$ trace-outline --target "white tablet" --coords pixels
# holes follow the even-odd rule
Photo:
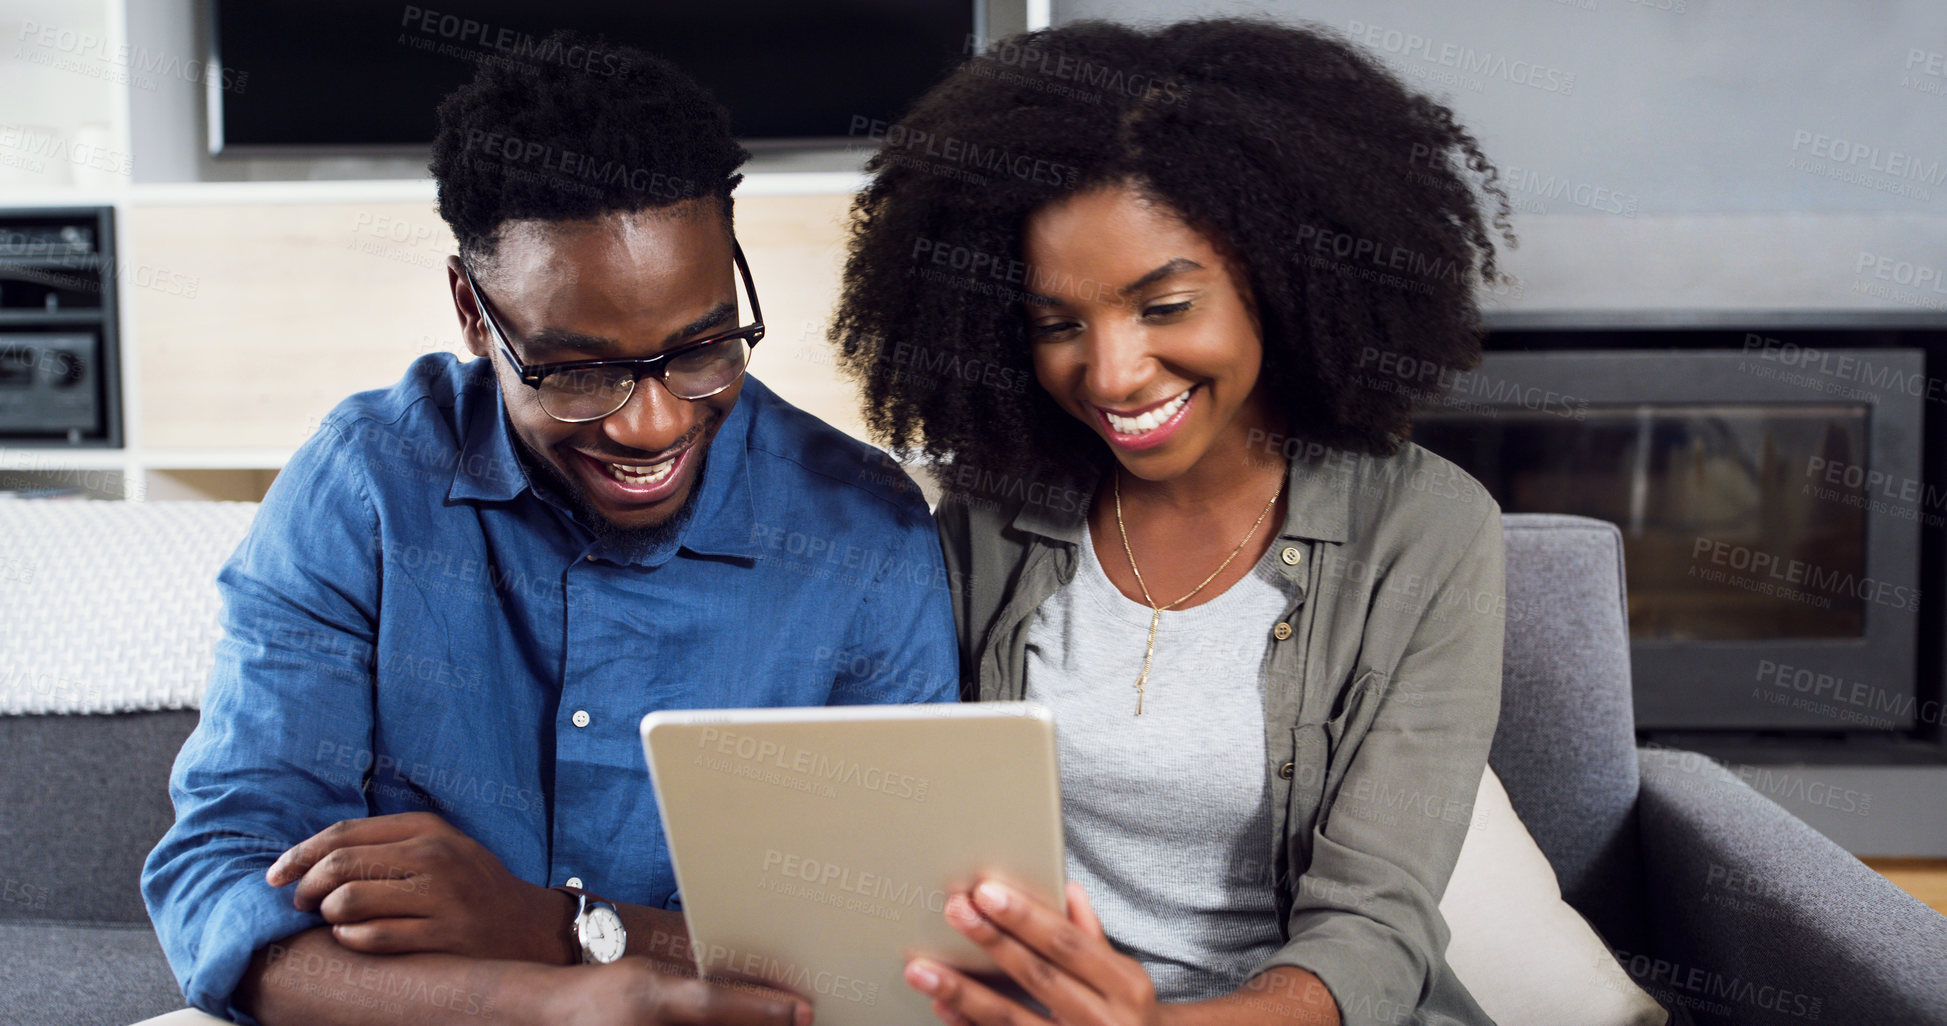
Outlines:
[[[941,916],[946,897],[982,875],[1000,877],[1057,908],[1065,908],[1063,846],[1055,730],[1049,711],[1034,702],[654,712],[643,719],[641,731],[699,972],[709,978],[764,983],[811,999],[819,1026],[902,1026],[933,1021],[929,1000],[902,980],[906,959],[918,952],[972,972],[992,971],[992,963]]]

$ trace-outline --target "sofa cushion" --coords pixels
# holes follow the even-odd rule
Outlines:
[[[245,535],[257,506],[253,503],[189,502],[57,502],[0,500],[0,657],[0,714],[95,713],[197,708],[211,672],[215,642],[219,639],[217,571]]]
[[[1584,918],[1562,900],[1555,874],[1512,807],[1491,766],[1483,772],[1467,834],[1439,906],[1451,932],[1446,957],[1455,974],[1498,1026],[1665,1026],[1669,1014],[1634,982]]]
[[[175,819],[167,784],[176,755],[199,718],[194,710],[106,715],[48,715],[0,716],[0,748],[8,768],[0,774],[0,923],[51,920],[150,926],[138,885],[143,861]]]
[[[139,926],[0,923],[0,1020],[37,1026],[107,1026],[136,1022],[183,1006],[183,996],[151,928],[145,923]]]

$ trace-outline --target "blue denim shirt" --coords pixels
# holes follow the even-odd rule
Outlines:
[[[273,483],[246,538],[219,573],[223,630],[199,725],[180,753],[169,784],[178,819],[146,862],[141,886],[158,935],[191,1005],[248,1022],[229,1000],[254,949],[323,923],[292,905],[294,885],[273,891],[263,873],[282,850],[340,819],[433,810],[493,852],[517,878],[557,886],[573,877],[606,898],[673,908],[676,885],[637,731],[640,718],[656,709],[955,701],[959,676],[951,608],[938,541],[922,495],[899,468],[748,378],[706,455],[692,516],[674,539],[639,551],[597,538],[550,492],[530,487],[487,360],[421,357],[395,387],[355,395],[334,410]]]

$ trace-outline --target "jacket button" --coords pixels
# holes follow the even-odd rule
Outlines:
[[[1286,762],[1280,768],[1278,772],[1281,779],[1288,780],[1294,779],[1295,765],[1293,762]]]
[[[1293,632],[1291,625],[1287,622],[1280,622],[1275,625],[1272,633],[1275,639],[1280,641],[1287,640],[1292,636]]]
[[[1286,565],[1296,565],[1302,560],[1302,551],[1298,548],[1294,546],[1287,546],[1280,552],[1280,557]]]

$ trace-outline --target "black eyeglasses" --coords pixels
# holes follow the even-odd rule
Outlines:
[[[764,337],[765,328],[747,263],[739,245],[733,242],[733,256],[749,300],[753,323],[686,343],[648,358],[579,361],[524,365],[515,353],[465,263],[462,270],[495,343],[522,383],[537,390],[542,409],[558,421],[577,423],[602,419],[625,406],[642,376],[656,376],[675,397],[692,401],[715,395],[732,386],[747,370],[751,349]]]

